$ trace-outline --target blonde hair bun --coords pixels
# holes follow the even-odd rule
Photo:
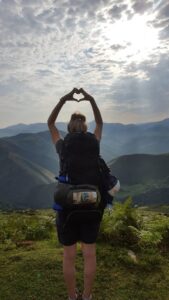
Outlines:
[[[68,124],[68,129],[69,133],[78,132],[87,132],[86,117],[82,114],[80,112],[76,112],[71,115],[71,118]]]

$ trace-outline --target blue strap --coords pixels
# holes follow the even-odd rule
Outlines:
[[[56,176],[55,179],[62,183],[66,183],[67,182],[68,184],[69,181],[67,176],[61,175],[60,176]]]
[[[63,210],[62,206],[56,203],[54,203],[53,206],[53,210],[58,211],[59,211]]]

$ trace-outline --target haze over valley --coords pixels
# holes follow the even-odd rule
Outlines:
[[[101,143],[101,155],[108,163],[113,173],[120,179],[121,185],[121,191],[116,198],[123,199],[128,196],[132,196],[134,203],[142,205],[169,203],[169,119],[162,120],[164,121],[142,124],[131,124],[127,125],[114,123],[104,123],[103,135]],[[0,167],[1,171],[0,180],[0,206],[2,209],[17,208],[41,208],[51,207],[53,202],[53,193],[56,182],[55,177],[59,171],[59,161],[52,143],[49,131],[47,129],[44,123],[27,125],[21,124],[13,126],[0,130]],[[58,124],[62,136],[64,136],[67,124],[63,123]],[[92,121],[89,125],[89,130],[93,129],[94,125]],[[3,136],[7,133],[8,137]]]

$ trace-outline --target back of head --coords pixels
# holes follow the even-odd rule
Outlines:
[[[69,133],[82,132],[87,132],[87,130],[86,117],[82,114],[80,112],[76,112],[71,115],[71,118],[68,124],[68,131]]]

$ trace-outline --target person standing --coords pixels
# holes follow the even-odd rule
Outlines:
[[[72,220],[68,217],[70,212],[62,210],[58,211],[56,223],[57,227],[58,238],[63,247],[63,270],[64,278],[68,293],[68,299],[71,300],[92,300],[92,289],[96,272],[96,242],[103,213],[105,207],[102,203],[98,216],[89,218],[85,223],[82,217],[76,220]],[[93,112],[96,125],[93,133],[88,133],[87,129],[86,118],[82,113],[78,112],[72,114],[68,126],[68,131],[70,135],[73,134],[77,137],[79,137],[85,146],[85,152],[83,155],[88,155],[88,166],[87,169],[83,161],[82,150],[78,147],[76,155],[78,163],[75,164],[75,169],[80,170],[80,175],[77,177],[75,172],[74,180],[74,184],[78,183],[78,184],[82,183],[96,184],[92,180],[92,174],[94,166],[93,159],[90,160],[91,155],[89,155],[94,149],[99,157],[99,149],[102,133],[103,123],[100,111],[93,97],[83,89],[74,88],[71,92],[62,97],[51,113],[48,119],[48,126],[51,134],[52,140],[55,146],[60,159],[60,175],[62,175],[64,162],[63,155],[64,140],[61,136],[55,123],[62,107],[70,100],[77,100],[72,96],[76,93],[82,93],[85,97],[80,101],[89,101],[91,105]],[[75,261],[76,257],[77,243],[80,242],[84,260],[84,287],[82,295],[78,295],[76,287]],[[90,137],[91,142],[88,141]]]

